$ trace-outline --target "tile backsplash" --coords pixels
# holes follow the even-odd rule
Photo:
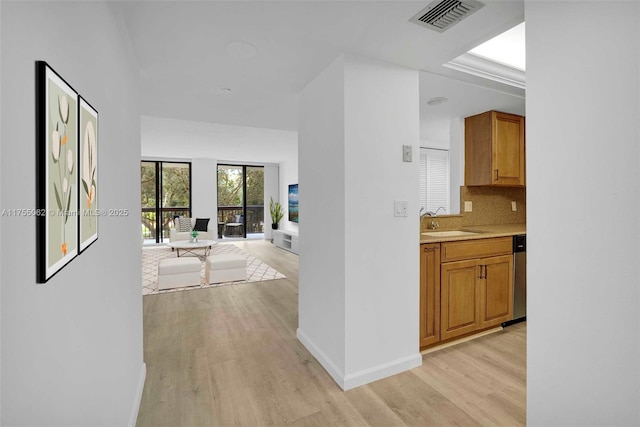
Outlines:
[[[521,224],[526,223],[526,188],[516,187],[467,187],[463,186],[460,190],[460,202],[461,210],[464,211],[465,201],[472,201],[472,212],[461,212],[462,215],[440,216],[436,219],[441,229],[454,229],[476,225]],[[421,230],[429,229],[429,223],[434,219],[425,216],[421,222]],[[516,202],[517,211],[512,212],[512,201]]]

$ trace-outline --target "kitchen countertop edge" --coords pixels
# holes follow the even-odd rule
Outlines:
[[[437,236],[431,237],[422,235],[425,231],[420,231],[420,244],[436,243],[456,241],[473,240],[488,238],[512,236],[522,234],[526,234],[526,224],[504,224],[502,225],[494,225],[468,226],[460,228],[461,231],[477,232],[479,234],[458,236],[450,236],[446,237],[442,236]],[[437,230],[440,231],[448,231],[446,230]]]

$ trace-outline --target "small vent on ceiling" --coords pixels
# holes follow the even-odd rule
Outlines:
[[[409,21],[438,32],[443,32],[467,17],[485,5],[475,0],[436,0],[423,9],[411,19]]]

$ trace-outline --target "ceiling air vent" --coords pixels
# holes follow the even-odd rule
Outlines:
[[[436,0],[423,9],[411,19],[409,21],[425,27],[442,33],[484,6],[485,5],[475,0]]]

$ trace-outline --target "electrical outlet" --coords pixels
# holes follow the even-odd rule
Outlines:
[[[517,206],[516,201],[512,201],[511,203],[511,207],[513,212],[517,211]]]
[[[465,201],[464,204],[464,211],[467,212],[472,212],[473,208],[472,203],[472,201]]]

